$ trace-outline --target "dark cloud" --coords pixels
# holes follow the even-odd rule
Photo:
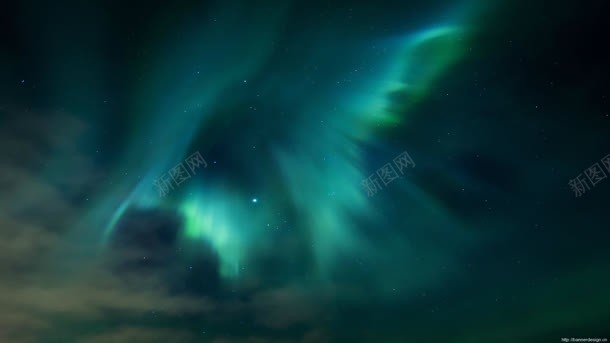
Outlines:
[[[86,123],[65,115],[35,116],[27,113],[21,116],[14,116],[14,120],[1,130],[10,137],[3,149],[12,153],[1,155],[0,166],[2,184],[9,190],[0,194],[0,271],[0,337],[7,342],[22,342],[39,341],[41,335],[51,328],[61,331],[60,320],[98,321],[104,319],[109,311],[118,311],[128,315],[138,315],[152,310],[170,315],[208,312],[212,307],[211,302],[201,298],[194,299],[171,294],[160,279],[152,274],[144,277],[132,273],[123,279],[101,260],[67,261],[66,266],[79,266],[79,270],[63,271],[50,263],[50,258],[69,255],[87,247],[77,245],[89,243],[74,240],[75,234],[89,228],[77,226],[79,211],[87,207],[87,200],[73,197],[84,187],[95,188],[101,173],[94,169],[93,157],[79,149],[78,140],[85,131]],[[142,334],[141,330],[124,330],[109,336],[118,341],[128,341],[129,337]],[[53,164],[61,165],[62,174],[53,170]],[[117,253],[125,259],[128,250]]]
[[[246,296],[239,299],[219,294],[218,261],[210,249],[198,249],[198,256],[189,255],[188,264],[177,243],[177,231],[182,224],[178,216],[158,210],[130,210],[121,221],[104,254],[82,254],[82,250],[95,249],[90,240],[80,240],[87,227],[82,227],[78,216],[87,206],[87,199],[75,197],[81,188],[96,188],[102,173],[94,169],[96,159],[77,145],[80,136],[86,133],[86,124],[73,117],[52,114],[45,117],[28,116],[19,117],[3,128],[4,133],[17,132],[21,135],[8,135],[4,149],[9,152],[0,159],[1,180],[11,191],[0,194],[0,280],[0,340],[14,343],[38,342],[52,330],[55,337],[69,337],[80,342],[191,342],[199,340],[188,328],[156,328],[148,324],[136,325],[140,317],[152,314],[168,318],[196,315],[216,323],[227,323],[237,316],[250,314],[261,329],[283,330],[313,322],[323,314],[323,296],[315,295],[300,287],[241,290]],[[89,325],[111,319],[113,313],[119,313],[125,321],[99,333],[73,332],[69,323]],[[216,338],[215,342],[294,342],[262,335],[244,338]],[[296,342],[323,342],[326,336],[319,331],[305,332]],[[61,165],[65,173],[54,173],[50,165]],[[311,302],[316,296],[320,302]]]

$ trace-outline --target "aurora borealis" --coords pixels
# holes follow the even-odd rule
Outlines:
[[[173,2],[63,1],[56,2],[28,1],[7,5],[0,14],[0,185],[0,342],[210,342],[214,343],[413,342],[557,342],[566,337],[610,338],[610,227],[607,223],[609,182],[601,182],[576,198],[567,182],[610,153],[610,123],[608,55],[601,47],[607,39],[604,2],[558,3],[467,0],[399,1],[193,1]],[[416,163],[371,197],[362,186],[362,181],[406,151]],[[207,163],[161,197],[154,182],[195,153],[200,153]]]

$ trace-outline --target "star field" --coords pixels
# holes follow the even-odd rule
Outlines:
[[[28,0],[6,6],[0,15],[0,280],[0,342],[232,342],[557,342],[564,338],[609,338],[610,284],[607,222],[610,157],[608,88],[606,3],[596,1],[554,3],[465,0],[402,1],[136,2],[99,1],[46,3]]]

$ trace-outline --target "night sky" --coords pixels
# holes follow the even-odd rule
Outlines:
[[[557,342],[564,338],[610,338],[610,90],[609,5],[603,1],[414,0],[410,1],[24,1],[0,4],[0,342],[181,343],[455,342],[460,343]]]

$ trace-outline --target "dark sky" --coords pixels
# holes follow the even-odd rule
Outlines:
[[[607,222],[610,205],[610,89],[608,5],[601,1],[572,2],[455,0],[441,1],[227,1],[212,2],[30,1],[2,4],[0,17],[0,342],[168,343],[467,342],[560,342],[562,338],[610,338],[610,226]]]

